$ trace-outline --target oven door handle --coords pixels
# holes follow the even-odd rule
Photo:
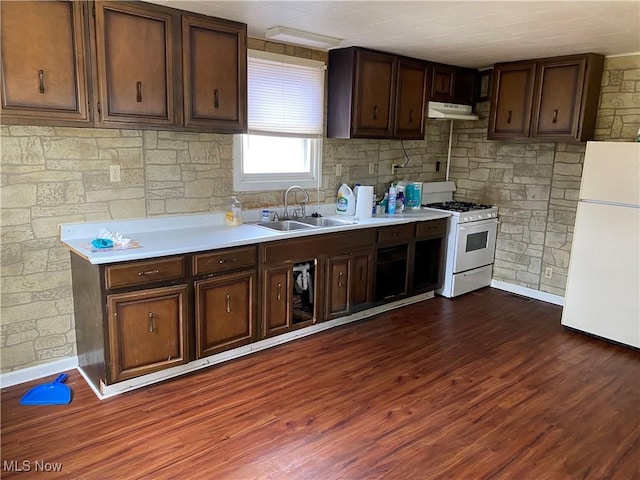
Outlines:
[[[471,222],[473,226],[473,229],[477,229],[479,227],[483,225],[495,224],[497,225],[501,223],[500,221],[496,219],[497,220],[488,220],[473,222]],[[464,231],[468,229],[462,226],[458,226],[459,230]],[[484,222],[483,224],[479,224],[480,222]]]

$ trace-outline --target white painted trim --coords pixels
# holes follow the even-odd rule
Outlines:
[[[491,287],[499,289],[534,299],[543,301],[557,305],[562,306],[564,305],[564,297],[557,295],[533,289],[526,287],[520,286],[497,280],[491,280]]]
[[[635,56],[640,55],[640,52],[631,52],[627,53],[617,54],[605,56],[605,58],[614,58],[618,57]]]
[[[75,355],[74,357],[68,357],[39,365],[5,373],[0,375],[0,387],[3,388],[54,375],[70,370],[78,368],[78,359]]]
[[[165,380],[221,363],[307,336],[341,325],[356,321],[407,305],[423,301],[434,297],[434,292],[425,293],[376,307],[347,316],[321,323],[263,340],[191,362],[185,365],[181,365],[113,384],[108,386],[101,383],[99,392],[88,380],[87,382],[100,400],[104,399]],[[87,381],[87,378],[79,367],[79,371]]]

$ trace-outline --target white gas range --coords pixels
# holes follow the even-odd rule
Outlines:
[[[495,253],[498,219],[498,210],[496,206],[456,201],[452,200],[455,184],[451,182],[430,182],[423,184],[422,205],[423,209],[428,209],[451,212],[448,222],[447,247],[443,286],[435,293],[451,298],[490,285],[492,276],[492,269]]]

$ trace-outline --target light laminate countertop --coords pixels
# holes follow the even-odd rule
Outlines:
[[[431,220],[450,217],[450,213],[418,209],[392,215],[376,215],[371,218],[357,220],[353,217],[326,215],[330,217],[351,221],[353,224],[282,232],[263,227],[256,223],[246,223],[239,226],[225,226],[223,213],[145,218],[141,219],[65,224],[60,225],[60,239],[64,246],[86,259],[93,264],[104,264],[213,250],[307,236]],[[103,228],[122,235],[140,246],[135,248],[96,249],[90,245]]]

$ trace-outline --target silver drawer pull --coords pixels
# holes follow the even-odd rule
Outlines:
[[[154,270],[144,271],[138,272],[138,276],[152,275],[159,274],[160,272],[159,270],[155,269]]]
[[[231,260],[221,259],[219,260],[219,264],[223,264],[227,262],[235,263],[237,262],[237,258],[232,258]]]
[[[230,307],[230,294],[226,294],[225,300],[226,304],[226,313],[230,313],[231,312]]]
[[[149,333],[153,333],[154,331],[154,316],[153,312],[149,312],[148,314],[149,324]]]

